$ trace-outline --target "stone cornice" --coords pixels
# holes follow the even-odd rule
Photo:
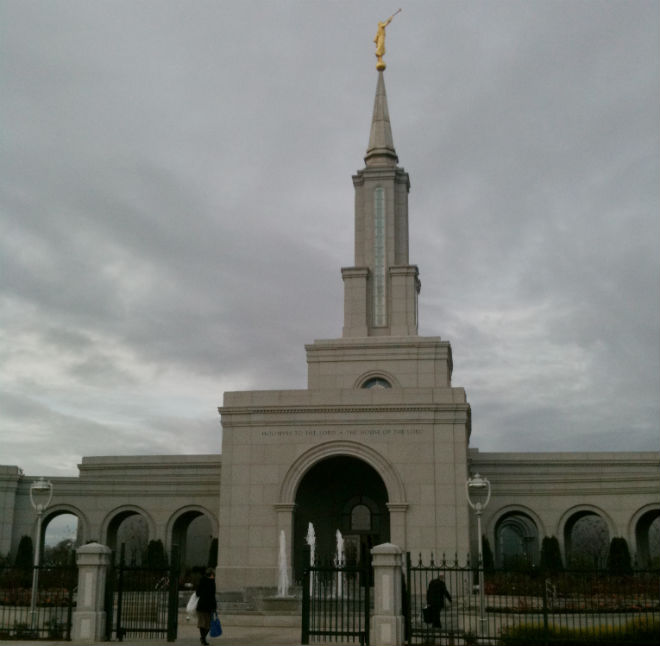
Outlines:
[[[222,415],[293,415],[310,414],[321,415],[344,414],[348,413],[364,415],[394,413],[403,413],[424,412],[431,413],[444,412],[469,411],[470,405],[464,402],[456,402],[452,403],[422,404],[376,404],[360,405],[350,404],[344,405],[340,404],[320,406],[311,405],[295,406],[286,405],[254,406],[226,406],[218,407],[218,412]]]
[[[380,336],[376,337],[344,337],[340,339],[316,339],[313,344],[305,344],[306,351],[326,351],[339,349],[344,350],[359,350],[381,348],[389,350],[400,348],[407,350],[411,348],[426,350],[432,350],[438,348],[444,349],[450,346],[450,342],[439,337],[407,336]],[[402,267],[416,267],[414,264]]]
[[[369,272],[369,267],[345,267],[341,268],[342,278],[363,278],[368,276]]]
[[[127,479],[118,484],[117,481],[89,480],[82,479],[73,487],[62,488],[56,491],[50,506],[53,510],[61,504],[80,497],[110,497],[123,496],[128,503],[141,498],[163,498],[181,500],[185,500],[193,496],[197,499],[205,498],[211,500],[217,498],[220,487],[220,479],[209,480],[205,479],[194,482],[177,482],[174,490],[172,482],[140,479]],[[17,495],[29,496],[29,491],[19,491]]]
[[[419,272],[417,265],[390,265],[389,270],[391,275],[412,275],[416,276]],[[448,343],[447,341],[443,343]]]
[[[620,483],[611,483],[605,486],[587,486],[594,483],[583,482],[577,483],[567,483],[563,481],[547,482],[534,482],[535,487],[514,488],[498,485],[498,496],[492,495],[491,503],[496,506],[498,501],[504,500],[508,502],[528,497],[554,497],[570,495],[579,495],[585,497],[650,494],[658,501],[658,490],[657,483],[650,478],[644,478],[636,485],[630,482],[626,483],[633,486],[624,486]]]
[[[468,458],[469,462],[476,468],[484,469],[489,466],[502,472],[512,468],[518,472],[522,466],[534,470],[534,474],[538,475],[538,470],[545,468],[554,470],[568,468],[607,468],[609,473],[614,466],[631,467],[654,466],[660,467],[660,452],[651,451],[647,452],[577,452],[573,453],[563,452],[533,453],[481,453],[471,451]]]

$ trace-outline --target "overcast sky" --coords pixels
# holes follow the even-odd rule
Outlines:
[[[306,387],[305,342],[341,336],[344,312],[340,267],[353,265],[353,173],[364,165],[376,80],[373,38],[378,20],[403,7],[388,29],[385,77],[394,139],[401,165],[410,173],[410,260],[421,269],[420,333],[450,340],[454,359],[453,385],[465,387],[474,418],[471,444],[483,451],[658,450],[660,442],[659,2],[501,0],[497,2],[305,2],[1,0],[0,321],[0,463],[20,466],[30,475],[74,475],[82,455],[208,453],[222,449],[218,410],[224,390]]]

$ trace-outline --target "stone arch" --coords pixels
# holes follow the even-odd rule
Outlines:
[[[297,486],[293,522],[293,560],[295,577],[299,579],[304,569],[306,538],[311,524],[315,531],[315,558],[326,563],[336,557],[340,534],[343,538],[344,556],[351,564],[368,564],[371,559],[371,549],[377,545],[390,541],[390,513],[388,492],[383,479],[374,467],[358,457],[342,454],[325,458],[315,463],[306,472]],[[354,508],[358,509],[357,519],[353,514]]]
[[[394,375],[387,371],[383,370],[369,370],[358,377],[354,383],[354,388],[359,389],[363,387],[365,383],[373,379],[377,379],[378,378],[386,380],[390,384],[392,388],[401,388],[400,384]]]
[[[557,535],[561,537],[561,543],[563,550],[563,556],[564,562],[568,567],[572,554],[572,535],[575,525],[585,517],[594,516],[600,519],[604,524],[607,531],[606,541],[607,545],[602,546],[602,551],[606,557],[610,539],[615,535],[615,525],[607,513],[599,507],[594,505],[585,504],[574,506],[567,510],[561,517],[559,522]]]
[[[656,565],[652,563],[653,554],[650,549],[649,540],[649,532],[652,524],[656,524],[660,516],[660,507],[656,504],[648,504],[636,511],[631,518],[628,528],[628,544],[635,560],[638,566],[642,568],[647,568]],[[659,555],[655,554],[656,560]]]
[[[294,505],[297,487],[304,476],[311,467],[326,458],[344,456],[357,458],[365,462],[373,468],[382,479],[386,487],[390,504],[397,504],[406,503],[406,496],[403,481],[392,463],[374,449],[356,442],[342,440],[329,442],[312,447],[299,456],[290,466],[282,482],[280,489],[278,504]]]
[[[102,523],[101,528],[101,534],[104,544],[114,551],[118,550],[117,539],[117,533],[123,521],[131,516],[136,515],[140,516],[146,522],[147,530],[147,541],[156,537],[156,525],[150,514],[142,507],[135,505],[122,505],[117,507],[107,514]]]
[[[81,545],[89,541],[91,532],[89,520],[81,509],[73,505],[65,503],[58,503],[47,508],[42,521],[42,541],[45,536],[46,531],[49,524],[54,518],[64,514],[68,514],[76,516],[78,521],[77,530],[77,544]]]
[[[279,521],[280,527],[291,532],[294,568],[300,575],[301,553],[297,552],[299,540],[295,527],[294,516],[297,495],[299,487],[308,472],[318,465],[330,459],[354,459],[369,467],[382,483],[386,500],[385,507],[389,516],[386,521],[389,525],[387,532],[392,540],[398,540],[403,544],[399,537],[403,535],[404,519],[407,508],[405,489],[402,479],[391,462],[372,448],[356,442],[338,440],[317,445],[307,450],[292,463],[284,477],[280,487],[279,499],[275,506],[281,514]]]
[[[218,537],[218,523],[216,517],[212,514],[205,507],[198,505],[187,505],[180,508],[173,513],[168,520],[166,527],[166,550],[171,551],[173,545],[178,545],[181,562],[185,565],[192,565],[186,562],[187,534],[191,524],[195,521],[202,517],[206,518],[209,523],[212,537]],[[208,545],[206,548],[208,553]]]
[[[531,509],[523,505],[508,505],[498,510],[490,519],[488,525],[488,536],[493,538],[493,546],[495,562],[498,567],[507,565],[505,556],[504,533],[507,529],[513,534],[513,538],[519,540],[519,556],[530,564],[538,564],[540,553],[540,540],[545,534],[545,527],[539,516]]]

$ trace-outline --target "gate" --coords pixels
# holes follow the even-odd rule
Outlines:
[[[303,581],[302,620],[302,644],[313,642],[358,642],[362,645],[369,645],[370,601],[370,567],[366,566],[339,566],[331,564],[323,566],[310,566],[305,569]]]
[[[111,640],[114,633],[118,641],[122,641],[126,637],[147,639],[152,638],[166,638],[168,642],[176,641],[178,624],[178,578],[179,574],[178,551],[175,546],[172,551],[170,564],[158,567],[138,566],[126,566],[125,561],[125,550],[122,544],[120,561],[109,570],[106,591],[106,639]]]
[[[61,640],[70,640],[71,636],[72,614],[75,603],[74,598],[78,577],[76,564],[65,566],[56,566],[42,565],[32,568],[10,567],[0,567],[0,640],[34,640],[38,639]],[[32,587],[35,583],[37,588],[33,595]]]
[[[406,586],[403,603],[404,611],[406,640],[408,645],[432,643],[441,644],[463,643],[468,644],[477,643],[477,635],[482,634],[483,627],[479,615],[479,598],[475,593],[478,589],[472,584],[477,580],[478,568],[470,565],[469,560],[462,566],[456,560],[449,562],[443,557],[439,563],[435,562],[432,553],[429,565],[422,564],[421,553],[417,564],[412,563],[409,551],[406,555]],[[425,622],[422,611],[427,604],[427,591],[430,581],[440,577],[444,580],[451,601],[445,600],[444,606],[436,618],[437,626]]]
[[[660,618],[660,571],[629,570],[625,572],[606,570],[545,570],[532,566],[510,570],[482,569],[476,564],[442,561],[423,564],[421,554],[415,566],[407,553],[406,624],[406,638],[409,645],[433,643],[440,645],[456,644],[497,643],[517,644],[521,646],[569,643],[636,644],[658,644]],[[428,587],[431,581],[442,577],[452,601],[447,600],[433,624],[423,621]],[[484,581],[483,591],[479,589],[480,572]]]

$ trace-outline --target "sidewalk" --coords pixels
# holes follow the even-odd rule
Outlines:
[[[223,624],[223,635],[217,638],[207,637],[207,641],[213,646],[300,646],[301,630],[299,626],[288,626],[284,627],[274,626],[265,627],[261,626],[233,625],[229,621],[227,626]],[[0,640],[0,646],[32,646],[62,646],[78,644],[88,646],[92,645],[107,646],[111,645],[134,646],[166,646],[171,643],[180,646],[199,646],[200,642],[198,629],[193,621],[186,621],[185,615],[179,614],[178,635],[176,642],[169,642],[165,639],[145,639],[141,640],[127,639],[121,642],[114,640],[110,642],[77,642],[55,641],[24,641],[16,642],[9,640]]]
[[[299,646],[301,636],[299,628],[228,626],[221,637],[215,638],[206,637],[208,642],[213,646]],[[179,626],[177,642],[168,642],[164,639],[134,640],[130,639],[120,642],[116,641],[108,642],[84,642],[88,645],[92,644],[102,646],[116,645],[131,646],[166,646],[171,643],[180,646],[199,646],[199,632],[195,625],[185,624]],[[83,642],[48,641],[21,641],[19,646],[65,646],[69,644],[83,644]],[[17,646],[11,641],[0,641],[0,645]]]

